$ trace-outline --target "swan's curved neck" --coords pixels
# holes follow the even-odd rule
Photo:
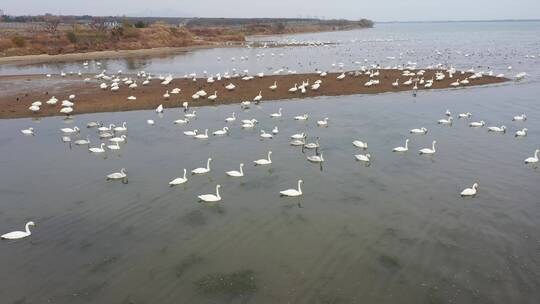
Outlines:
[[[186,174],[187,170],[185,168],[184,170],[183,179],[186,179]]]
[[[303,182],[299,181],[298,182],[298,192],[301,193],[302,193],[301,184]]]
[[[25,227],[26,233],[29,234],[31,233],[30,230],[29,226],[30,228],[30,223],[27,223]]]
[[[210,170],[210,164],[211,160],[209,158],[207,161],[207,170]]]
[[[408,140],[406,140],[405,143],[405,149],[408,149]]]
[[[432,149],[435,153],[435,142],[433,142],[432,145]]]
[[[219,187],[220,189],[219,185],[217,186],[216,187],[216,194],[217,198],[221,199],[219,191]]]
[[[321,161],[324,161],[323,154],[323,153],[322,151],[320,155]]]
[[[538,156],[539,150],[536,150],[534,155],[537,160],[538,158]]]
[[[243,166],[241,165],[239,169],[241,174],[243,175]]]
[[[269,151],[268,156],[268,161],[271,161],[271,154]]]

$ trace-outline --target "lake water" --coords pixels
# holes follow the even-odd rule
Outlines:
[[[277,40],[293,39],[340,42],[339,46],[272,49],[227,49],[205,50],[169,58],[101,61],[108,70],[134,71],[142,69],[156,73],[212,73],[248,69],[254,73],[288,67],[302,72],[342,62],[353,70],[356,61],[392,66],[410,61],[424,65],[450,62],[460,69],[492,70],[512,75],[525,70],[529,75],[525,81],[495,86],[422,92],[415,98],[408,93],[330,97],[274,102],[270,100],[243,112],[238,105],[198,108],[198,119],[178,127],[171,122],[184,116],[180,109],[167,109],[162,116],[152,111],[76,115],[71,122],[60,118],[0,120],[0,232],[20,230],[29,219],[37,223],[32,236],[22,241],[0,241],[0,257],[3,262],[0,291],[1,303],[538,303],[540,299],[540,171],[522,162],[540,147],[540,38],[540,22],[380,24],[375,29],[267,38]],[[83,126],[79,139],[89,135],[93,147],[99,144],[96,130],[83,128],[87,122],[96,120],[112,123],[128,122],[128,141],[119,152],[108,151],[105,157],[89,154],[86,148],[61,143],[60,127]],[[184,136],[182,131],[193,129],[216,131],[226,125],[224,119],[234,111],[240,119],[256,118],[260,124],[253,130],[242,130],[238,121],[230,125],[231,135],[202,141]],[[305,161],[313,152],[287,145],[291,134],[307,131],[310,141],[319,136],[325,161],[322,167]],[[469,129],[467,120],[456,119],[452,127],[436,125],[448,108],[455,114],[471,111],[472,120],[509,128],[507,134],[491,134],[485,128]],[[0,67],[1,74],[58,72],[82,69],[80,62],[54,65]],[[167,183],[187,170],[204,166],[208,157],[214,158],[210,174],[189,177],[187,184],[171,188]],[[215,184],[222,184],[222,202],[212,205],[197,202],[197,195],[214,192]],[[278,191],[295,187],[298,179],[304,179],[302,198],[281,198]],[[129,183],[106,181],[105,176],[124,167],[128,169]],[[479,182],[479,195],[471,199],[460,198],[460,190]],[[278,125],[280,132],[273,140],[259,141],[259,129],[269,130]],[[246,163],[244,179],[227,178],[224,171],[237,170],[240,162]],[[271,167],[254,167],[251,161],[265,157],[269,150],[273,151]],[[437,153],[432,156],[418,156],[417,150],[429,146],[437,139]],[[370,167],[356,161],[353,154],[370,152],[372,160]],[[407,154],[391,153],[393,147],[402,146],[406,137],[411,139]],[[366,152],[350,144],[356,138],[370,143]],[[409,135],[408,129],[428,127],[428,135]],[[312,117],[306,122],[294,121],[291,117],[307,112]],[[329,128],[317,128],[315,120],[329,117]],[[529,136],[515,139],[514,132],[526,126]],[[279,121],[268,116],[281,107],[285,116]],[[20,129],[34,127],[35,137],[22,136]],[[526,122],[512,122],[513,115],[527,113]],[[147,126],[146,119],[156,120],[156,126]],[[240,62],[239,57],[248,55],[250,60]],[[90,71],[99,70],[92,61]]]

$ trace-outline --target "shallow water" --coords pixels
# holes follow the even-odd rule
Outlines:
[[[31,238],[15,242],[0,242],[0,258],[4,261],[0,297],[4,303],[303,303],[538,303],[540,230],[538,226],[540,171],[522,163],[540,144],[540,106],[538,102],[537,58],[523,64],[532,75],[530,81],[488,87],[422,92],[415,98],[408,93],[334,97],[264,103],[245,112],[233,105],[197,109],[198,119],[180,127],[171,123],[184,115],[179,109],[170,109],[160,116],[151,111],[78,115],[68,122],[60,118],[0,120],[0,194],[0,232],[20,229],[28,219],[38,223]],[[82,127],[93,119],[117,124],[128,121],[128,141],[119,152],[109,151],[105,157],[89,154],[85,147],[70,146],[61,142],[59,128],[76,125]],[[183,136],[182,131],[193,128],[216,130],[225,126],[224,118],[235,110],[239,119],[256,118],[260,123],[255,130],[242,130],[238,122],[232,125],[230,135],[201,141]],[[319,135],[326,160],[322,168],[306,161],[300,149],[288,145],[289,135],[307,131],[311,139]],[[489,134],[485,128],[470,129],[465,121],[457,119],[452,127],[436,125],[447,108],[456,114],[471,111],[474,121],[485,120],[488,125],[507,125],[508,134]],[[208,157],[214,158],[211,174],[189,177],[187,184],[172,188],[167,183],[187,169],[204,166]],[[539,53],[537,46],[493,59],[502,69],[508,65],[520,65],[522,54]],[[355,161],[353,155],[362,152],[350,143],[357,138],[368,142],[373,161],[369,167]],[[223,201],[216,205],[197,203],[197,195],[213,192],[216,184],[221,184]],[[302,198],[279,198],[279,191],[295,187],[298,178],[304,179]],[[129,183],[107,182],[104,176],[123,167],[128,169]],[[387,34],[381,29],[342,33],[343,37],[366,35],[386,37],[393,35],[391,25],[382,25],[391,31]],[[479,181],[479,195],[472,199],[461,199],[459,191]],[[270,131],[276,124],[281,131],[273,140],[259,141],[259,129]],[[268,150],[273,150],[271,167],[254,167],[251,161],[265,157]],[[244,179],[227,178],[224,171],[237,170],[240,162],[246,163]],[[416,151],[429,145],[437,139],[437,153],[433,156],[419,156]],[[80,138],[90,137],[93,146],[99,145],[96,130],[83,128]],[[409,153],[393,154],[391,148],[403,145],[406,137],[411,139]],[[234,284],[218,289],[212,282],[221,275]],[[410,135],[407,130],[424,126],[430,130],[426,136]],[[517,37],[496,36],[497,27],[488,32],[502,44]],[[312,116],[306,123],[294,121],[291,117],[307,112]],[[330,118],[329,128],[316,128],[315,121],[324,117]],[[513,133],[524,126],[530,130],[526,138],[514,138]],[[22,136],[19,130],[31,126],[37,131],[34,137]],[[282,106],[284,118],[278,121],[267,116]],[[513,115],[527,113],[527,122],[511,122]],[[461,43],[452,29],[440,35]],[[146,125],[147,118],[157,121],[154,127]],[[215,50],[201,51],[214,59]],[[188,60],[179,56],[174,62]]]

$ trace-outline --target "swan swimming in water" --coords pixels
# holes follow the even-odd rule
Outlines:
[[[316,163],[320,163],[324,162],[323,153],[322,151],[319,155],[308,156],[307,159],[308,161]]]
[[[322,120],[317,121],[317,125],[320,127],[327,127],[328,125],[328,118],[326,117]]]
[[[31,126],[30,128],[21,130],[22,134],[27,135],[36,135],[34,134],[34,130]]]
[[[267,159],[263,159],[255,160],[254,163],[256,165],[268,165],[272,163],[271,157],[272,151],[269,151],[267,155]]]
[[[363,142],[359,140],[356,140],[352,142],[353,145],[359,148],[366,149],[368,148],[368,146],[367,142]]]
[[[516,137],[520,137],[527,136],[528,129],[526,128],[524,128],[521,130],[516,131],[515,136]]]
[[[193,137],[196,139],[208,139],[208,129],[205,129],[205,133],[203,134],[198,134]]]
[[[462,196],[475,196],[477,193],[478,185],[479,187],[478,183],[474,183],[472,187],[473,188],[467,188],[463,190],[460,194]]]
[[[243,169],[244,164],[242,163],[241,162],[239,169],[239,171],[234,170],[225,172],[227,175],[233,177],[242,177],[244,176]]]
[[[507,133],[506,132],[506,126],[502,125],[504,126],[499,127],[493,126],[492,127],[488,127],[488,131],[491,132]]]
[[[211,171],[210,166],[210,164],[212,160],[212,158],[208,158],[207,163],[207,164],[206,168],[201,168],[203,167],[197,168],[191,171],[192,174],[203,174],[207,173]]]
[[[422,134],[424,135],[428,133],[428,130],[424,127],[420,128],[411,129],[409,132],[412,134]]]
[[[187,180],[186,175],[187,171],[184,167],[183,176],[184,177],[179,177],[174,179],[170,182],[169,183],[170,186],[174,186],[182,184],[186,182],[187,182]]]
[[[234,122],[236,120],[235,113],[236,112],[232,112],[232,116],[230,117],[228,117],[224,120],[227,122]]]
[[[219,190],[221,186],[219,185],[220,184],[216,185],[216,194],[208,194],[200,195],[198,196],[199,200],[206,202],[217,202],[221,200],[221,196],[220,195]]]
[[[513,117],[513,121],[525,121],[527,118],[525,114],[520,114],[522,115],[518,115]]]
[[[393,149],[393,152],[404,152],[408,151],[408,147],[409,139],[406,139],[404,148],[403,146],[397,147]]]
[[[482,127],[486,124],[485,123],[483,120],[479,122],[472,122],[468,125],[471,127],[480,128],[478,127]]]
[[[1,237],[0,235],[0,239],[13,240],[17,239],[21,239],[27,237],[31,235],[31,232],[29,228],[31,226],[35,226],[35,223],[32,221],[28,221],[30,222],[27,222],[25,227],[25,231],[15,231],[4,234]]]
[[[362,154],[360,154],[354,155],[356,159],[356,160],[364,162],[369,163],[371,158],[371,156],[369,153],[364,155]]]
[[[112,174],[107,175],[107,179],[113,180],[122,179],[127,177],[127,172],[125,168],[122,168],[120,172],[110,173]]]
[[[195,129],[191,131],[184,131],[183,134],[187,136],[196,136],[198,132],[198,131],[199,130]]]
[[[528,157],[530,158],[525,159],[525,163],[528,164],[537,163],[539,161],[538,154],[540,151],[540,149],[536,149],[533,157]]]
[[[304,193],[302,193],[301,185],[303,182],[303,180],[298,180],[298,189],[291,189],[280,191],[280,195],[282,196],[295,197],[300,196]]]
[[[274,118],[278,118],[282,117],[282,108],[279,108],[277,113],[274,113],[270,114],[270,117]]]
[[[438,124],[452,125],[453,117],[450,116],[448,119],[442,119],[438,120]]]
[[[89,148],[89,152],[96,153],[103,153],[105,152],[104,145],[105,147],[105,143],[101,143],[100,147],[99,148],[97,147]]]
[[[219,136],[228,134],[229,128],[227,127],[222,128],[224,129],[218,130],[214,132],[213,133],[214,136]]]
[[[431,149],[427,148],[426,148],[419,150],[419,153],[422,154],[435,154],[436,151],[435,148],[436,141],[434,140],[432,143],[432,147]]]

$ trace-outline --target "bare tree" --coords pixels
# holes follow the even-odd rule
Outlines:
[[[58,30],[58,28],[60,24],[60,18],[59,18],[55,16],[46,16],[42,25],[43,29],[48,33],[51,34],[56,34]]]
[[[90,23],[89,22],[89,27],[93,30],[102,34],[107,32],[108,28],[108,24],[106,19],[101,17],[93,17]]]

